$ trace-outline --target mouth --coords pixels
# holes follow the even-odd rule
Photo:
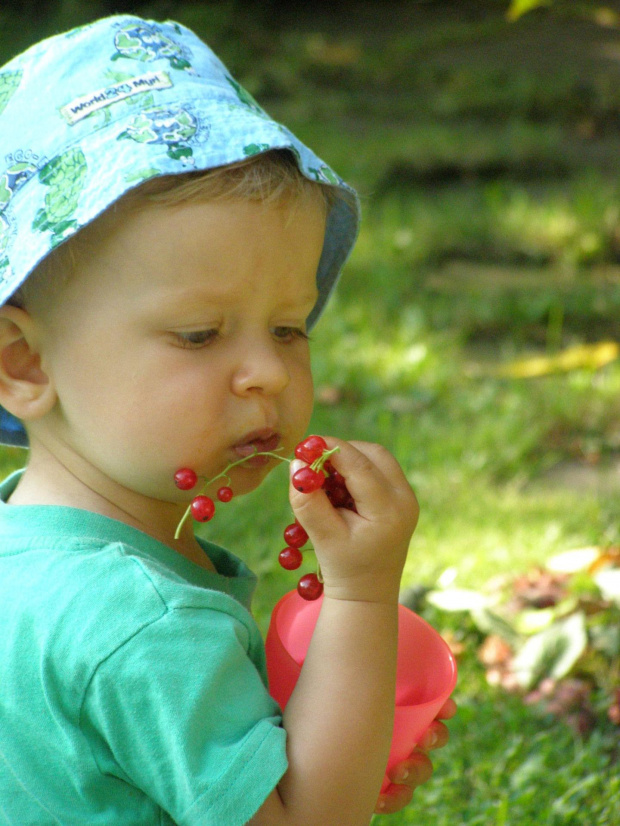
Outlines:
[[[263,429],[248,433],[237,443],[233,447],[233,452],[240,458],[248,460],[240,467],[261,467],[271,461],[271,457],[267,456],[254,455],[254,454],[266,452],[273,452],[279,447],[281,439],[280,434],[271,429]]]

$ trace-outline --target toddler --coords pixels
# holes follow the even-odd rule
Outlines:
[[[254,490],[277,462],[262,452],[290,454],[309,426],[313,394],[307,334],[326,302],[358,231],[356,194],[286,129],[270,120],[197,36],[180,25],[117,15],[37,44],[0,70],[0,425],[3,443],[30,447],[27,467],[0,485],[0,822],[17,826],[275,825],[340,826],[367,824],[374,810],[396,811],[430,772],[428,757],[418,752],[394,770],[392,786],[377,801],[392,735],[399,579],[417,516],[416,499],[395,459],[377,445],[326,437],[336,469],[345,476],[357,510],[334,509],[321,490],[305,495],[290,487],[291,506],[313,542],[324,576],[323,606],[301,678],[283,715],[267,692],[263,643],[248,609],[255,579],[239,558],[195,536],[188,521],[176,531],[191,495],[174,486],[174,472],[185,466],[210,479],[241,458],[229,475],[236,495]],[[436,721],[424,745],[445,743],[445,727]]]

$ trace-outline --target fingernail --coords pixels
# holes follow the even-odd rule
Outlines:
[[[406,781],[409,777],[410,776],[410,772],[409,770],[405,770],[400,776],[399,780],[402,782]]]
[[[295,472],[306,465],[302,460],[297,459],[293,459],[289,465],[289,475],[292,477]]]
[[[431,732],[428,739],[428,748],[432,748],[437,742],[438,740],[438,736],[435,732]]]

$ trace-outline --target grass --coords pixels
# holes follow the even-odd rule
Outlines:
[[[619,774],[610,764],[608,754],[612,747],[611,737],[594,736],[586,746],[567,729],[561,731],[549,720],[524,715],[519,700],[489,697],[481,701],[461,700],[459,715],[450,725],[452,741],[446,756],[437,760],[437,768],[432,782],[416,791],[414,800],[404,813],[391,817],[375,817],[372,826],[407,826],[427,822],[442,826],[465,823],[469,826],[499,826],[527,824],[544,824],[548,826],[580,826],[584,823],[611,826],[617,813],[615,801],[620,790]]]
[[[498,573],[520,573],[567,548],[619,543],[616,472],[620,447],[620,362],[596,363],[594,349],[569,371],[553,359],[568,349],[620,337],[620,151],[614,131],[620,105],[616,65],[601,58],[611,33],[588,23],[534,14],[511,26],[504,20],[504,3],[406,4],[356,4],[356,15],[280,11],[276,27],[268,4],[134,4],[139,13],[173,16],[200,31],[257,97],[361,190],[365,223],[336,297],[312,337],[318,399],[311,430],[383,442],[399,457],[420,499],[422,510],[402,585],[432,587],[447,570],[457,585],[477,587]],[[476,658],[473,631],[456,626],[466,644],[456,696],[461,712],[451,724],[452,743],[437,756],[435,776],[403,813],[374,822],[402,826],[428,820],[440,825],[614,824],[620,784],[616,730],[602,716],[594,735],[584,742],[569,727],[488,686]],[[276,566],[282,528],[289,520],[285,470],[281,468],[255,494],[219,510],[218,520],[202,529],[210,538],[242,553],[261,576],[255,615],[264,631],[273,602],[296,581]],[[523,358],[546,356],[549,369],[537,378],[519,378],[512,367]],[[22,462],[20,451],[1,452],[0,468],[6,472]],[[438,627],[448,628],[454,620],[435,611],[427,614]],[[10,31],[11,12],[1,11],[0,24]]]

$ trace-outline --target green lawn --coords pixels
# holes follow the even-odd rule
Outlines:
[[[366,220],[336,297],[312,338],[317,395],[312,431],[383,442],[398,456],[419,496],[421,513],[402,587],[434,587],[439,580],[476,589],[496,575],[520,574],[571,547],[620,545],[617,499],[620,483],[620,362],[596,346],[620,338],[620,142],[616,136],[620,97],[620,66],[610,58],[620,31],[568,16],[531,15],[512,25],[504,20],[505,3],[361,3],[354,13],[280,13],[275,29],[256,5],[184,3],[168,14],[200,30],[252,92],[361,190]],[[602,698],[593,733],[584,740],[567,724],[486,683],[475,651],[482,638],[466,614],[444,614],[421,603],[421,609],[437,626],[454,634],[464,646],[451,744],[436,756],[436,775],[401,815],[375,819],[377,824],[515,825],[617,824],[619,796],[618,729],[606,719]],[[257,620],[265,630],[274,600],[297,581],[277,567],[282,528],[289,522],[285,469],[277,469],[261,490],[220,510],[203,533],[243,554],[262,577],[256,601]],[[6,451],[1,457],[6,471],[20,463],[20,452]],[[546,357],[537,377],[526,377],[532,358]]]

